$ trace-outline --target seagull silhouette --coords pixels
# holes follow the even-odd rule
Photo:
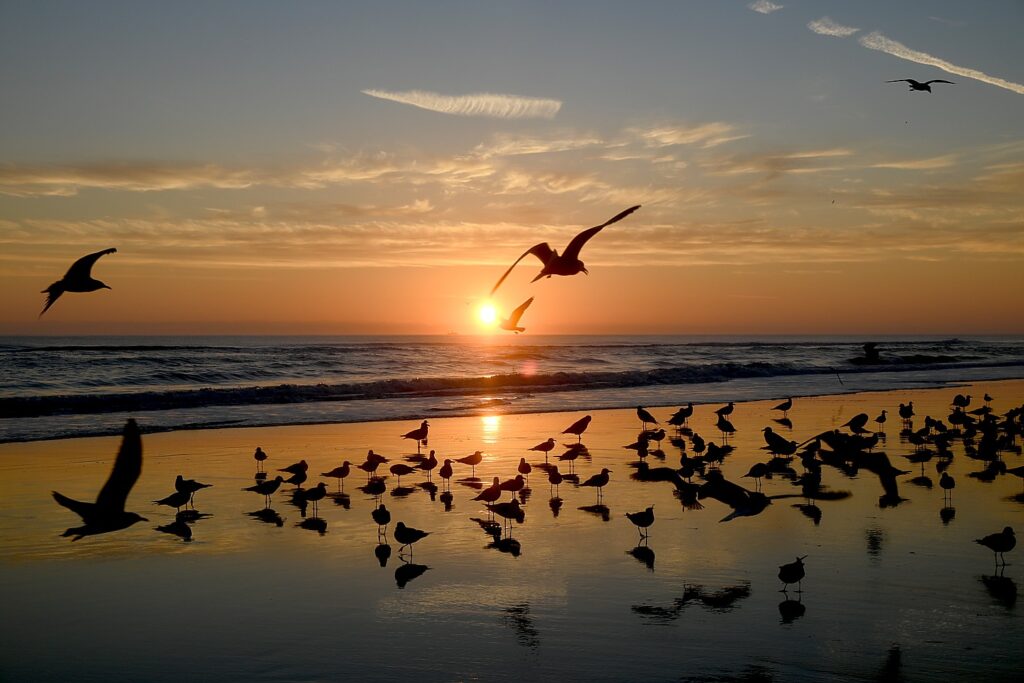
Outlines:
[[[581,441],[582,434],[587,430],[592,419],[592,415],[587,415],[578,420],[561,432],[563,434],[570,434],[578,436],[578,441]]]
[[[134,419],[129,419],[123,431],[122,443],[109,477],[97,496],[95,504],[71,499],[55,491],[51,493],[58,503],[79,515],[84,523],[81,527],[67,529],[61,536],[73,536],[72,540],[76,541],[86,536],[114,531],[126,528],[137,522],[147,520],[136,513],[124,511],[128,495],[140,475],[142,467],[142,448],[141,435],[137,424]]]
[[[524,327],[519,326],[519,321],[523,314],[533,301],[535,297],[531,297],[511,312],[508,318],[500,321],[499,328],[517,333],[525,331]]]
[[[910,91],[923,91],[932,92],[930,84],[935,83],[955,84],[955,83],[947,80],[937,79],[930,80],[922,83],[910,78],[906,79],[896,79],[887,81],[888,83],[899,82],[908,82]]]
[[[110,289],[108,285],[91,277],[91,270],[96,261],[104,255],[116,252],[116,248],[109,248],[82,257],[73,263],[61,280],[55,282],[41,292],[48,294],[46,304],[38,316],[40,317],[66,292],[78,292],[82,293],[95,291],[103,288]]]
[[[619,221],[639,209],[640,205],[629,208],[602,224],[583,231],[574,237],[561,255],[546,242],[535,245],[524,252],[501,277],[491,291],[492,296],[513,269],[522,259],[531,254],[539,259],[543,265],[542,271],[532,281],[553,275],[568,276],[576,275],[581,272],[588,274],[584,264],[579,258],[580,252],[587,242],[602,229],[607,226]]]

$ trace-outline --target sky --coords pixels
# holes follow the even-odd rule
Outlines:
[[[1014,0],[979,3],[794,1],[548,2],[0,2],[0,334],[480,334],[479,310],[502,272],[527,249],[545,240],[560,251],[576,233],[639,203],[643,208],[593,237],[580,255],[590,273],[530,282],[542,264],[525,258],[492,299],[501,314],[535,296],[521,323],[532,334],[1024,334],[1024,4]],[[116,246],[92,271],[112,289],[64,296],[40,319],[44,290],[81,255]],[[950,80],[928,92],[911,92],[903,78]]]

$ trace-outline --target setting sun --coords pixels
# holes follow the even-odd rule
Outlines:
[[[485,327],[490,328],[495,326],[498,321],[498,315],[496,307],[492,303],[486,302],[481,304],[477,310],[477,317],[480,324]]]

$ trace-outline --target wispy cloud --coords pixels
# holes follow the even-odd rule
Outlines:
[[[225,168],[214,164],[188,166],[184,165],[116,163],[54,166],[24,166],[8,164],[0,167],[0,193],[16,196],[72,196],[81,188],[88,188],[129,191],[153,191],[190,189],[200,187],[224,189],[238,189],[250,187],[261,182],[259,175],[250,170]]]
[[[481,93],[453,96],[418,90],[395,92],[371,89],[361,91],[367,95],[441,113],[464,116],[476,116],[511,119],[528,118],[553,118],[561,108],[562,102],[554,99],[539,98],[500,94]]]
[[[784,6],[771,2],[768,0],[757,0],[746,6],[757,13],[768,14],[783,9]]]
[[[631,128],[627,132],[639,138],[649,147],[663,147],[677,145],[699,145],[704,148],[709,148],[749,136],[737,133],[733,125],[722,122],[710,122],[703,124],[692,125],[684,124],[664,125],[645,128]]]
[[[936,67],[951,74],[962,76],[1000,87],[1019,94],[1024,94],[1024,85],[1012,82],[986,74],[981,71],[955,65],[949,62],[921,51],[914,50],[876,31],[859,38],[860,44],[867,48],[880,51],[919,64]]]
[[[869,166],[872,168],[895,169],[900,170],[934,170],[948,168],[954,165],[957,158],[955,154],[950,154],[930,158],[913,160],[899,160],[876,163]]]
[[[859,28],[842,25],[826,16],[808,23],[807,27],[814,32],[823,35],[838,37],[846,37],[859,31]]]
[[[566,134],[561,136],[546,138],[503,135],[497,136],[492,142],[478,144],[474,150],[476,156],[483,158],[530,155],[570,151],[605,144],[602,139],[594,135],[576,135]]]

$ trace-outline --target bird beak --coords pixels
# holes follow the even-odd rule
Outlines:
[[[585,275],[589,275],[589,271],[584,267],[582,270],[582,271]]]
[[[105,284],[101,288],[112,289],[111,287]]]

